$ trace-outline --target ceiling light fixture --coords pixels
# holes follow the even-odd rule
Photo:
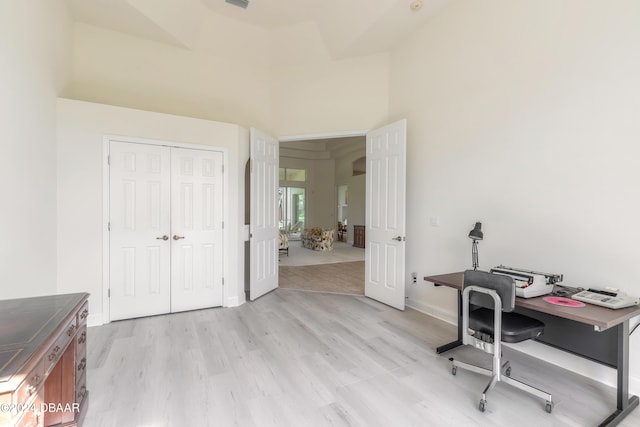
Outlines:
[[[423,0],[413,0],[410,5],[410,9],[415,12],[421,9],[423,5]]]
[[[249,4],[249,0],[224,0],[228,3],[242,8],[247,8]]]

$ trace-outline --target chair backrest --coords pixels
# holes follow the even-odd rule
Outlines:
[[[474,270],[468,270],[464,272],[463,288],[470,286],[476,286],[495,290],[499,296],[502,302],[502,311],[506,312],[510,312],[514,310],[515,302],[515,282],[513,278],[508,276],[492,274],[487,272]],[[494,304],[493,299],[488,295],[475,292],[471,292],[469,300],[471,304],[487,308],[494,309]]]

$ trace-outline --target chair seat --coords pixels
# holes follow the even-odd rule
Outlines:
[[[502,342],[515,343],[534,338],[542,334],[544,330],[544,323],[536,319],[513,312],[502,312]],[[493,310],[485,308],[479,308],[469,313],[469,328],[492,336],[494,335],[494,314]]]

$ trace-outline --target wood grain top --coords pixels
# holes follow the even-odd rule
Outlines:
[[[533,310],[560,317],[591,325],[600,330],[608,329],[634,317],[640,315],[640,306],[634,306],[616,310],[587,303],[585,307],[567,307],[550,304],[543,300],[543,297],[527,298],[516,297],[516,306]],[[439,285],[461,290],[463,282],[463,272],[445,274],[430,276],[425,276],[423,280]]]

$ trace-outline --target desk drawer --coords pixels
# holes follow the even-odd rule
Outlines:
[[[18,419],[14,425],[16,427],[44,427],[44,418],[42,413],[40,410],[41,405],[43,402],[42,391],[40,391],[34,399],[32,404],[33,406],[31,409],[23,411]]]
[[[84,399],[87,394],[86,381],[86,376],[83,375],[79,380],[77,385],[76,386],[75,395],[76,393],[75,399],[75,403],[76,403],[81,406]]]
[[[62,333],[54,343],[47,351],[45,355],[45,374],[48,374],[65,351],[67,347],[74,337],[77,327],[75,315],[65,326]]]
[[[88,316],[89,314],[88,305],[88,301],[86,301],[83,305],[78,312],[77,317],[77,322],[78,328],[83,327],[81,326],[86,325]]]
[[[80,384],[80,379],[83,378],[86,371],[87,365],[86,349],[87,343],[87,329],[84,325],[78,332],[76,339],[76,389],[85,384]]]
[[[44,361],[41,360],[37,365],[26,377],[22,384],[17,389],[15,393],[14,403],[18,404],[19,406],[27,404],[32,397],[37,393],[44,381]]]
[[[81,377],[85,375],[87,365],[87,361],[86,356],[83,356],[76,360],[76,383],[79,384],[79,381]]]

